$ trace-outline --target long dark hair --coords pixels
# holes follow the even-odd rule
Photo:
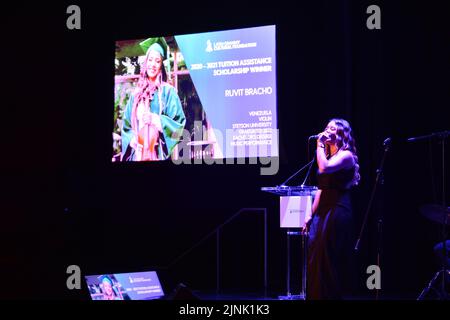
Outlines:
[[[337,129],[336,144],[339,150],[346,150],[350,151],[353,155],[355,162],[355,168],[354,177],[351,185],[356,185],[360,182],[359,165],[358,158],[355,144],[355,140],[353,136],[351,127],[348,121],[343,119],[335,118],[329,121],[329,123],[333,121],[336,125]]]
[[[133,104],[131,122],[132,127],[136,130],[138,130],[136,123],[136,113],[137,107],[141,101],[146,105],[149,105],[152,100],[153,100],[155,92],[161,87],[161,85],[167,81],[167,75],[163,61],[163,59],[161,56],[161,63],[160,72],[157,76],[155,83],[151,82],[148,76],[147,71],[147,63],[149,54],[151,50],[148,50],[145,57],[142,67],[140,71],[140,75],[134,95],[135,95]]]

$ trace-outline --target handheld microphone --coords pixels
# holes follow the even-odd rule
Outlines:
[[[308,138],[310,139],[318,139],[320,136],[320,134],[315,134],[317,135],[313,135]],[[335,139],[336,137],[336,135],[334,134],[330,134],[328,138],[331,139]]]

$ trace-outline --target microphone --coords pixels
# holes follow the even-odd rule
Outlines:
[[[385,139],[383,143],[383,146],[390,146],[392,139],[389,137]]]
[[[424,139],[429,139],[434,137],[438,137],[442,139],[446,138],[450,135],[450,131],[444,131],[442,132],[432,133],[428,135],[416,137],[412,137],[407,139],[407,142],[413,142],[418,141]]]
[[[310,139],[318,139],[320,135],[321,134],[315,134],[317,135],[313,135],[308,138]],[[331,139],[335,139],[336,137],[336,135],[334,134],[330,134],[328,138]]]

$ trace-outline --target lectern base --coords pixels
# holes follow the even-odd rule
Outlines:
[[[301,294],[297,295],[293,295],[279,296],[278,299],[281,300],[306,300],[306,295],[304,294]]]

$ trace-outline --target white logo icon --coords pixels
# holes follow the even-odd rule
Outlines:
[[[211,52],[213,51],[212,44],[210,40],[207,40],[207,43],[206,52]]]

